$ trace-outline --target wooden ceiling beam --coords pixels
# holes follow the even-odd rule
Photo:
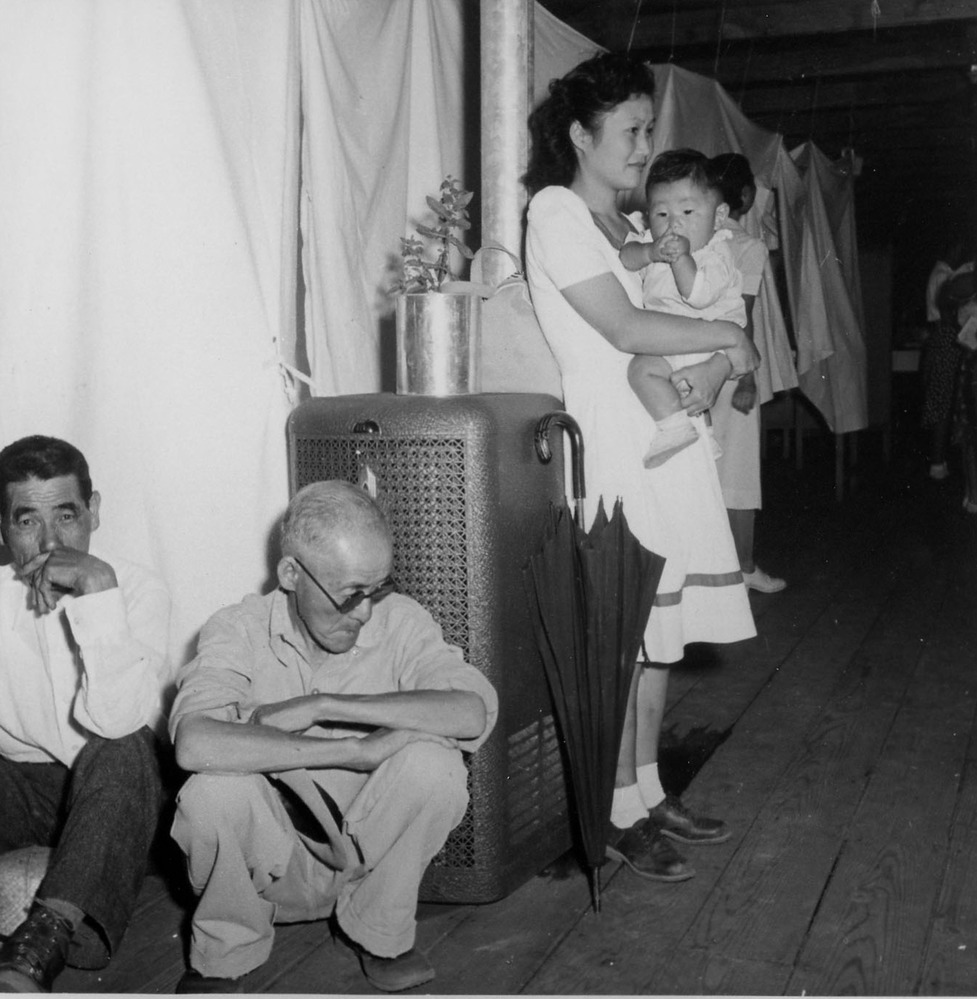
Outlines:
[[[959,108],[969,108],[977,96],[977,92],[969,82],[937,71],[920,79],[904,76],[892,80],[836,83],[815,81],[779,86],[767,84],[744,88],[738,95],[732,95],[748,116],[777,112],[797,112],[811,109],[850,110],[854,112],[879,111],[894,107],[923,109],[937,119],[952,115]]]
[[[845,115],[824,115],[815,119],[813,130],[808,119],[799,115],[788,117],[753,119],[759,126],[782,135],[789,148],[811,137],[827,154],[836,154],[843,148],[853,145],[858,153],[881,152],[901,161],[917,148],[922,152],[928,149],[934,154],[946,155],[952,153],[970,161],[977,161],[973,148],[973,129],[964,125],[939,127],[920,126],[915,128],[909,123],[894,116],[886,122],[856,121],[852,124]]]
[[[964,121],[930,123],[896,112],[879,121],[873,115],[853,116],[838,112],[829,112],[813,115],[799,113],[791,115],[774,113],[752,116],[752,121],[761,128],[782,134],[788,143],[796,142],[798,137],[811,138],[827,150],[853,145],[860,150],[882,146],[889,149],[893,155],[901,156],[904,151],[919,147],[945,150],[949,146],[953,146],[963,154],[973,157],[975,128],[972,123]]]
[[[885,0],[878,5],[879,15],[873,17],[873,5],[867,0],[850,0],[841,4],[836,0],[728,0],[720,5],[713,0],[543,0],[543,6],[599,44],[614,49],[657,47],[667,44],[680,46],[716,43],[720,39],[773,38],[798,35],[882,30],[974,18],[973,0]]]
[[[729,89],[757,83],[836,78],[894,77],[905,73],[937,68],[967,72],[977,61],[977,24],[976,20],[962,24],[930,26],[903,31],[855,33],[848,36],[820,35],[774,41],[740,41],[708,46],[673,48],[666,45],[636,49],[636,54],[653,63],[673,63],[694,72],[715,77]]]

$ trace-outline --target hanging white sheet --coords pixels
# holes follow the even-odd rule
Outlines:
[[[867,365],[855,231],[851,179],[836,172],[823,153],[809,143],[791,152],[791,157],[800,172],[804,189],[803,210],[807,222],[798,278],[801,290],[799,297],[808,310],[809,326],[821,322],[832,349],[799,370],[801,390],[817,407],[834,433],[844,433],[868,426]]]
[[[39,432],[64,437],[85,451],[103,499],[99,544],[161,569],[174,596],[173,651],[177,663],[210,612],[265,583],[268,534],[287,497],[283,425],[289,407],[275,359],[294,328],[298,130],[297,34],[293,5],[284,0],[242,5],[235,0],[101,0],[82,3],[12,0],[0,5],[0,233],[0,442]]]
[[[464,131],[462,54],[464,9],[458,0],[406,0],[301,0],[302,101],[303,105],[302,204],[303,268],[306,290],[305,325],[311,375],[316,395],[378,391],[381,386],[381,357],[392,354],[393,323],[380,320],[392,307],[386,292],[394,276],[390,264],[399,252],[399,237],[406,234],[420,217],[428,215],[424,196],[436,193],[446,173],[462,180]]]

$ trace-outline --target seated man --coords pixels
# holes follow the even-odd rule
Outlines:
[[[166,656],[170,603],[162,581],[145,569],[124,560],[89,553],[90,537],[99,525],[100,494],[94,493],[85,457],[72,445],[54,438],[34,436],[17,441],[0,451],[0,532],[13,560],[0,568],[0,853],[36,845],[52,847],[49,865],[27,917],[0,946],[0,991],[47,992],[66,962],[82,968],[103,968],[123,937],[139,891],[159,817],[161,788],[153,725],[161,723],[163,691],[171,679]]]
[[[413,600],[392,593],[393,538],[382,512],[366,493],[344,481],[310,483],[293,497],[283,518],[277,591],[251,597],[214,615],[201,632],[197,657],[183,669],[170,724],[180,766],[194,773],[180,792],[172,834],[187,855],[190,881],[200,896],[192,921],[190,968],[177,986],[177,992],[243,991],[242,977],[268,960],[276,923],[322,919],[335,912],[337,925],[356,951],[367,979],[380,990],[401,991],[430,981],[435,973],[424,955],[414,949],[418,887],[426,867],[464,815],[468,800],[462,750],[473,751],[487,738],[495,722],[497,699],[491,684],[446,643],[432,617]]]

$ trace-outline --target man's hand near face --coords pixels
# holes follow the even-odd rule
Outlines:
[[[30,589],[32,606],[40,613],[47,613],[54,610],[62,596],[69,594],[80,596],[108,590],[118,585],[116,574],[112,566],[90,554],[73,548],[60,547],[40,553],[19,568],[18,573]]]

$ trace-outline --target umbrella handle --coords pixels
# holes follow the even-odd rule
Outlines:
[[[583,527],[583,501],[585,497],[584,459],[584,446],[582,432],[576,420],[565,411],[551,411],[540,418],[536,425],[534,436],[534,445],[539,460],[543,463],[548,463],[553,457],[548,433],[553,425],[561,427],[567,432],[570,444],[572,490],[575,506],[575,518],[579,526]]]

